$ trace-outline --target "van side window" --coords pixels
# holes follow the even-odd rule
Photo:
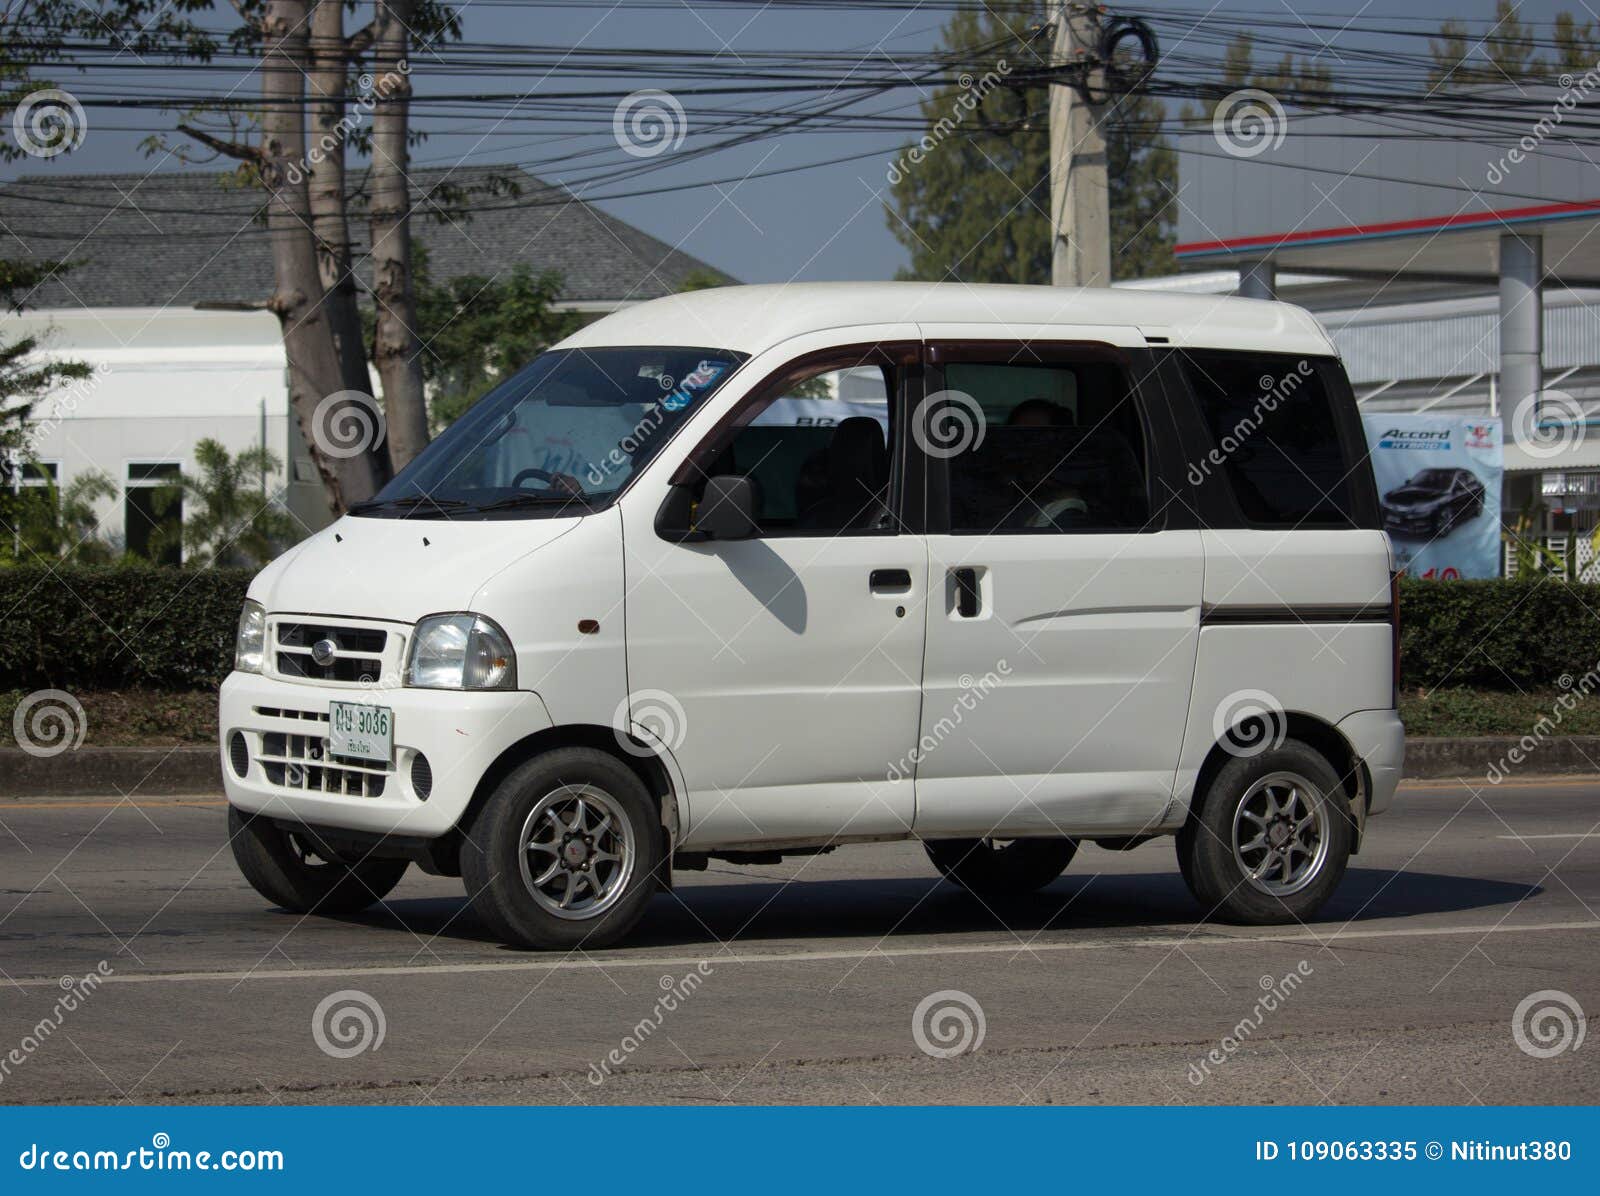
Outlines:
[[[1187,351],[1181,353],[1186,375],[1214,439],[1213,451],[1196,466],[1207,474],[1218,473],[1227,481],[1248,524],[1271,526],[1347,526],[1352,522],[1349,480],[1353,464],[1345,458],[1332,402],[1314,360],[1286,355]]]
[[[947,457],[951,531],[955,534],[1063,533],[1144,529],[1150,522],[1147,455],[1143,425],[1123,369],[1113,362],[1089,361],[1067,364],[949,363],[943,379],[949,402],[969,409],[974,401],[982,414],[969,446]],[[939,413],[931,408],[924,417],[935,422],[931,439],[937,442]],[[930,452],[944,456],[935,442]]]
[[[787,385],[762,403],[707,471],[707,475],[738,474],[755,480],[760,503],[757,519],[763,535],[797,535],[886,530],[891,527],[889,489],[893,432],[892,371],[875,363],[817,372]]]

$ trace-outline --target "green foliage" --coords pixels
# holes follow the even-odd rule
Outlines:
[[[1577,679],[1600,665],[1600,586],[1537,578],[1533,580],[1435,581],[1403,580],[1401,584],[1402,682],[1406,689],[1462,686],[1515,692],[1548,690],[1563,678]]]
[[[0,527],[9,528],[9,534],[0,538],[0,564],[31,563],[66,560],[79,564],[108,564],[117,556],[117,549],[101,534],[97,507],[121,496],[118,484],[108,473],[91,469],[79,474],[66,486],[23,487],[18,493],[0,492]]]
[[[1491,28],[1483,38],[1474,37],[1465,24],[1456,20],[1446,21],[1429,47],[1433,65],[1429,77],[1430,86],[1504,84],[1526,79],[1546,77],[1564,72],[1581,73],[1594,69],[1600,59],[1600,37],[1593,22],[1579,20],[1569,11],[1562,11],[1554,17],[1554,62],[1547,61],[1538,49],[1536,28],[1522,21],[1518,0],[1496,0]]]
[[[62,384],[89,378],[91,371],[87,364],[54,360],[39,356],[45,345],[41,335],[31,334],[0,342],[0,456],[31,457],[25,424],[45,397]],[[30,292],[53,273],[65,269],[65,263],[0,259],[0,310],[22,312]]]
[[[914,163],[903,156],[890,176],[889,227],[912,257],[901,277],[934,281],[1049,283],[1052,263],[1047,87],[1016,89],[1003,85],[984,91],[981,104],[948,131],[969,90],[953,85],[936,90],[920,107],[935,145]],[[1115,99],[1105,114],[1113,276],[1125,278],[1172,272],[1176,159],[1159,132],[1163,109],[1156,99],[1135,93]],[[1045,67],[1047,37],[1023,44],[1030,23],[1048,20],[1050,6],[1041,3],[1025,12],[1010,4],[996,11],[986,5],[958,10],[943,29],[943,48],[958,52],[983,46],[987,65],[973,64],[968,73],[980,80],[991,68],[1002,74]],[[999,72],[1001,58],[1011,71]]]
[[[296,524],[279,504],[276,495],[263,494],[262,477],[276,473],[280,465],[276,457],[262,446],[246,450],[233,457],[220,442],[209,438],[197,442],[194,455],[200,470],[199,477],[185,476],[181,487],[185,505],[182,533],[185,563],[190,566],[264,564],[295,538]]]
[[[1219,84],[1224,94],[1244,88],[1254,88],[1266,91],[1282,102],[1313,102],[1335,91],[1332,71],[1324,64],[1286,52],[1270,68],[1258,69],[1254,60],[1254,39],[1248,34],[1240,34],[1231,41],[1226,49]],[[1185,121],[1210,121],[1222,99],[1221,94],[1201,106],[1187,106],[1183,114]]]
[[[1400,715],[1409,737],[1459,737],[1527,734],[1543,718],[1552,718],[1555,711],[1560,711],[1559,735],[1600,735],[1600,701],[1580,700],[1578,695],[1550,686],[1524,693],[1493,691],[1451,686],[1429,691],[1406,692],[1401,694]],[[1571,708],[1557,705],[1565,697]]]
[[[450,424],[492,387],[581,325],[578,314],[554,310],[563,280],[554,270],[535,274],[526,264],[518,263],[510,271],[492,278],[468,274],[440,284],[430,277],[425,250],[417,242],[413,259],[420,338],[424,346],[423,371],[429,394],[430,421],[437,431]]]
[[[0,570],[0,609],[9,612],[0,625],[0,690],[69,689],[179,689],[213,687],[230,669],[238,616],[253,569],[182,570],[135,564],[101,567],[21,565]]]
[[[696,268],[687,272],[681,281],[677,291],[684,293],[726,286],[731,284],[730,279],[714,270],[702,268]]]

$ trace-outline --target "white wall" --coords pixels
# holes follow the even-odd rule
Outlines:
[[[264,407],[267,447],[294,476],[285,496],[289,510],[312,530],[329,520],[321,489],[288,408],[285,360],[277,318],[266,312],[214,312],[180,308],[118,308],[32,311],[0,317],[0,338],[40,335],[46,356],[82,361],[96,371],[90,379],[65,385],[39,403],[34,412],[34,452],[41,460],[58,462],[58,479],[65,485],[85,470],[102,469],[124,486],[130,462],[178,462],[186,472],[195,472],[194,444],[210,436],[234,454],[259,445]],[[120,543],[124,521],[121,498],[102,510],[102,530]],[[284,489],[284,470],[268,481],[269,494]]]

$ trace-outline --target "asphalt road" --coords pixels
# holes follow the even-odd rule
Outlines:
[[[863,846],[771,867],[714,866],[657,899],[631,946],[568,957],[511,951],[487,939],[455,882],[411,874],[384,908],[354,919],[303,919],[269,908],[239,878],[226,847],[221,803],[15,802],[0,804],[0,1103],[72,1102],[365,1103],[1541,1103],[1600,1103],[1600,1034],[1576,1047],[1560,1023],[1561,1006],[1600,1012],[1600,782],[1567,780],[1481,790],[1443,783],[1406,786],[1392,811],[1376,820],[1337,897],[1315,924],[1262,930],[1200,924],[1165,839],[1122,854],[1086,847],[1063,878],[1034,899],[990,909],[938,881],[916,845]],[[65,1011],[60,981],[99,969],[111,976]],[[1522,1020],[1525,1051],[1512,1030],[1519,1003],[1551,989]]]

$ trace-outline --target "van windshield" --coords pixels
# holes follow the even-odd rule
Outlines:
[[[606,506],[746,358],[726,349],[628,347],[559,350],[545,353],[483,397],[370,500],[352,506],[351,515],[386,518],[515,518],[577,513]]]

